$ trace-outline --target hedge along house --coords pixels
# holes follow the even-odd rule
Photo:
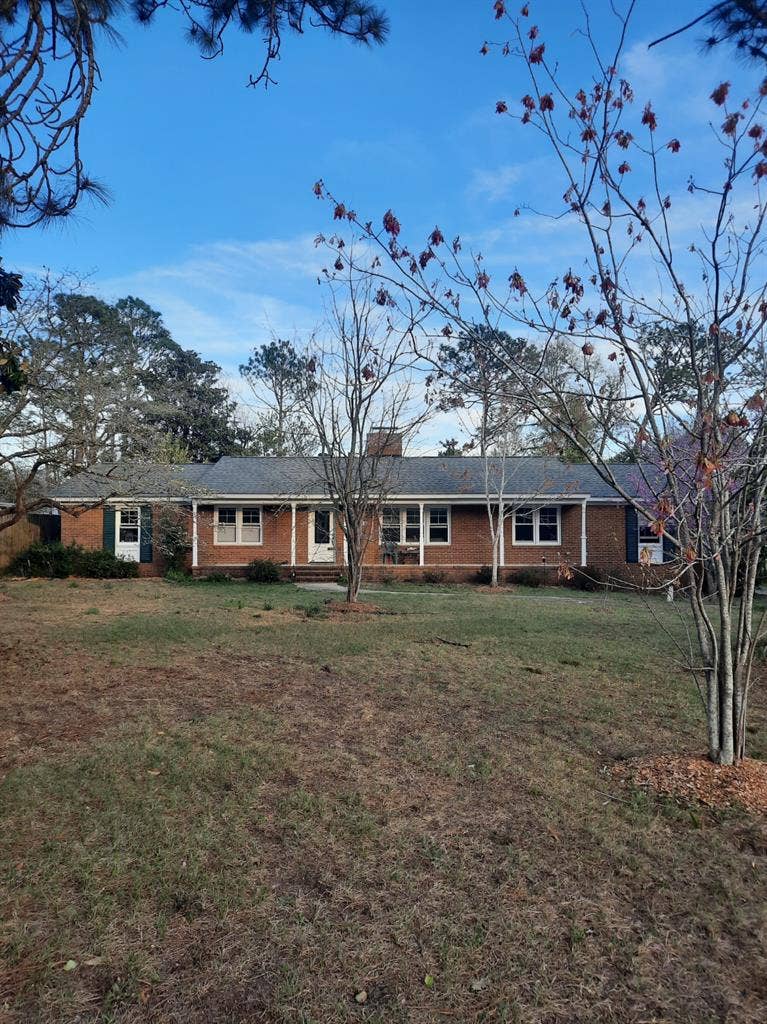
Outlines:
[[[160,575],[165,568],[157,531],[161,508],[170,504],[184,512],[189,540],[188,565],[198,576],[220,571],[239,576],[253,559],[268,559],[280,564],[285,578],[333,579],[343,574],[347,556],[342,525],[322,483],[319,460],[301,457],[223,457],[213,464],[161,466],[124,463],[98,466],[65,482],[54,495],[59,506],[71,512],[62,516],[62,541],[103,548],[139,563],[140,575]],[[592,566],[620,577],[638,578],[639,561],[659,564],[671,556],[662,541],[591,467],[548,458],[507,459],[503,499],[505,518],[499,545],[500,577],[507,578],[520,568],[535,567],[556,571],[559,565]],[[387,456],[387,497],[371,518],[363,571],[367,580],[390,576],[421,579],[425,571],[441,571],[450,579],[472,579],[492,558],[485,485],[485,460],[472,457],[405,457],[395,452]],[[622,485],[631,492],[639,475],[635,466],[615,466]]]

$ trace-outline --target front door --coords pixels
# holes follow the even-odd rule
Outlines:
[[[309,562],[335,562],[334,530],[334,516],[332,510],[326,509],[319,509],[309,513],[309,527],[308,548]]]
[[[140,512],[138,508],[118,509],[116,513],[116,524],[115,551],[116,555],[130,561],[140,561]]]

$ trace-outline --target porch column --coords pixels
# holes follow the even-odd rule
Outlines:
[[[424,533],[425,529],[424,516],[424,503],[420,501],[419,506],[420,529],[419,534],[419,565],[422,566],[425,564],[424,559]]]
[[[193,498],[192,503],[192,568],[198,567],[198,507],[197,500]]]
[[[586,524],[587,520],[586,513],[587,506],[586,499],[583,499],[581,506],[581,566],[585,566],[588,564],[587,541],[587,533]]]
[[[291,566],[295,566],[296,562],[296,502],[291,502],[291,541],[290,539],[291,549],[290,562]]]
[[[499,544],[499,567],[502,568],[505,566],[505,507],[503,501],[500,501],[498,508],[498,528],[500,529]]]

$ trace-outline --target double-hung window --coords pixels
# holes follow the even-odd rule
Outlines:
[[[522,507],[514,511],[514,522],[513,531],[514,543],[520,545],[557,545],[561,543],[561,523],[560,506]]]
[[[428,544],[448,544],[450,537],[450,515],[448,506],[433,506],[428,509]]]
[[[663,538],[652,530],[649,521],[640,516],[638,518],[638,545],[640,553],[646,548],[649,556],[649,562],[653,564],[659,564],[663,562]]]
[[[381,518],[381,543],[408,544],[419,544],[421,535],[420,510],[418,506],[404,507],[383,507]]]
[[[118,543],[138,543],[140,526],[139,515],[139,509],[135,508],[129,509],[121,509],[119,512],[119,528]]]
[[[215,510],[214,535],[216,544],[229,544],[260,545],[263,541],[262,507],[258,506],[237,507],[233,506],[218,506]]]

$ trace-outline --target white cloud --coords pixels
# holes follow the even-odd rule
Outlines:
[[[522,165],[514,164],[508,164],[489,170],[475,169],[467,188],[467,192],[470,198],[487,200],[491,202],[498,201],[509,197],[512,189],[521,179],[523,170]]]
[[[327,257],[327,252],[316,248],[310,236],[300,236],[293,239],[276,239],[247,242],[222,241],[196,246],[179,263],[151,266],[127,275],[95,282],[93,287],[110,300],[130,293],[138,296],[160,311],[173,335],[181,345],[197,349],[203,356],[221,362],[225,368],[235,369],[254,345],[267,339],[273,332],[286,336],[308,336],[322,315],[322,295],[315,281]]]

